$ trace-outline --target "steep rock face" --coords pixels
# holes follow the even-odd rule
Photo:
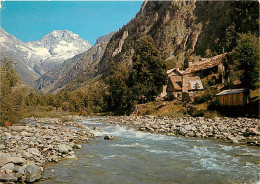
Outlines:
[[[228,28],[233,24],[235,25],[235,30],[238,32],[244,32],[258,30],[259,14],[259,2],[253,2],[211,1],[155,1],[145,1],[134,19],[133,19],[113,36],[109,42],[103,57],[98,66],[98,74],[103,74],[108,75],[109,73],[112,61],[117,62],[124,62],[131,68],[132,57],[135,51],[135,44],[138,39],[146,35],[151,35],[157,48],[161,53],[162,59],[169,59],[182,57],[186,54],[194,54],[204,56],[206,50],[209,49],[219,54],[223,52],[224,44],[226,40],[225,33]]]
[[[48,72],[36,81],[36,88],[42,91],[43,92],[52,92],[56,90],[56,91],[65,87],[67,83],[68,83],[74,79],[81,75],[85,72],[89,77],[93,76],[95,72],[95,64],[93,63],[98,63],[98,62],[101,58],[102,57],[105,50],[107,44],[114,32],[113,32],[98,38],[95,45],[87,51],[73,57],[73,58],[65,60],[63,64],[56,68],[55,70]]]
[[[109,72],[110,68],[110,62],[113,61],[117,62],[122,61],[127,63],[131,66],[131,62],[135,49],[135,41],[140,38],[146,35],[150,35],[153,37],[156,47],[161,51],[163,59],[175,54],[179,51],[186,51],[190,49],[193,51],[194,47],[191,47],[196,44],[196,40],[190,38],[196,37],[195,31],[200,33],[201,25],[195,23],[194,19],[193,11],[195,8],[195,2],[169,2],[171,1],[157,2],[153,1],[147,2],[145,1],[142,6],[140,12],[131,21],[112,37],[108,45],[104,55],[99,65],[98,70],[99,73],[105,73]]]

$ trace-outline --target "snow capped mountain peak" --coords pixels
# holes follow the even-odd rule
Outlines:
[[[91,44],[87,41],[83,39],[78,35],[68,30],[55,30],[43,37],[38,41],[34,41],[26,42],[27,46],[34,50],[36,53],[36,55],[40,55],[42,58],[40,59],[51,63],[58,63],[62,62],[67,59],[74,57],[76,55],[86,51],[90,49],[91,48]]]
[[[64,29],[66,30],[55,30],[48,34],[44,36],[41,40],[52,39],[63,40],[72,39],[76,39],[83,40],[79,35],[74,33],[71,31]]]
[[[17,58],[23,58],[22,61],[28,68],[30,70],[36,73],[41,75],[46,72],[53,69],[57,65],[62,63],[65,60],[73,57],[76,55],[86,51],[91,48],[91,44],[87,41],[83,39],[78,35],[68,30],[55,30],[48,34],[42,37],[40,40],[36,41],[23,42],[19,40],[14,36],[9,34],[0,27],[0,48],[2,55],[9,55],[7,56],[17,55]],[[37,68],[37,71],[34,70]]]
[[[5,43],[5,42],[9,44],[13,43],[17,43],[22,44],[22,41],[21,41],[14,36],[8,33],[2,28],[0,26],[0,43]]]
[[[28,42],[27,41],[28,45],[35,47],[42,47],[50,49],[51,47],[55,47],[55,45],[59,45],[72,44],[76,46],[80,53],[88,50],[91,46],[91,44],[87,41],[83,39],[77,34],[65,29],[66,30],[55,30],[50,33],[49,33],[43,37],[38,41],[32,41]]]

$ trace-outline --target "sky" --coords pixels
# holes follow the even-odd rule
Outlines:
[[[0,25],[5,31],[23,41],[28,41],[39,40],[45,35],[55,30],[62,30],[66,29],[80,35],[84,39],[89,41],[93,46],[97,38],[110,32],[119,30],[124,25],[128,23],[134,17],[141,7],[142,1],[5,1],[2,8],[0,10]]]

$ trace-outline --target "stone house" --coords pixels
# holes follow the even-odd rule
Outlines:
[[[195,76],[189,77],[191,76],[180,74],[182,75],[169,75],[168,77],[168,81],[166,91],[167,95],[169,99],[176,98],[180,99],[182,98],[182,94],[183,92],[188,93],[190,97],[193,97],[197,92],[202,91],[204,90],[203,85],[199,76]]]
[[[182,97],[182,93],[188,93],[191,98],[195,97],[200,92],[204,90],[203,83],[202,85],[201,77],[202,77],[211,73],[220,73],[222,76],[222,83],[223,81],[223,77],[225,68],[222,62],[223,58],[225,57],[227,53],[225,53],[209,58],[201,58],[200,61],[192,63],[193,62],[189,62],[189,67],[185,70],[179,70],[179,68],[174,68],[167,71],[168,79],[167,85],[163,86],[163,90],[159,97],[163,98],[168,97],[169,99],[176,98],[181,99]]]
[[[229,53],[225,53],[209,58],[202,58],[197,62],[191,63],[193,62],[189,62],[189,66],[188,67],[184,72],[183,74],[185,75],[194,76],[196,75],[201,77],[207,76],[213,73],[217,73],[221,75],[220,77],[223,84],[224,82],[224,78],[223,78],[225,70],[225,68],[222,61],[223,61],[224,57]]]

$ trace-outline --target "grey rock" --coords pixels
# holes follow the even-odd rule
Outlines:
[[[40,151],[36,148],[28,148],[28,150],[27,150],[29,154],[34,154],[32,155],[40,156]]]
[[[17,177],[15,177],[13,173],[9,174],[4,173],[0,173],[0,181],[7,182],[13,182],[17,181]]]
[[[20,157],[10,157],[9,160],[15,164],[19,165],[20,164],[24,164],[26,161],[24,158]]]
[[[33,157],[33,155],[25,151],[22,151],[22,156],[25,158],[29,158]]]
[[[188,131],[186,135],[190,137],[195,137],[195,133],[193,131],[189,131],[189,133]]]
[[[1,171],[2,169],[5,173],[6,170],[10,170],[13,171],[14,169],[14,164],[13,163],[9,163],[1,167]]]
[[[5,145],[1,144],[0,145],[0,150],[4,150],[5,149]]]
[[[2,135],[2,140],[8,140],[12,138],[12,135],[10,133],[6,132],[5,131]]]
[[[40,167],[34,164],[29,164],[25,169],[25,175],[26,177],[25,181],[28,182],[33,182],[41,178],[41,172],[42,172]]]
[[[185,129],[188,131],[191,131],[192,129],[193,128],[189,125],[185,125],[184,128]]]
[[[25,170],[24,167],[19,167],[18,169],[18,173],[21,173],[23,176],[25,174]]]
[[[68,146],[65,144],[60,144],[62,145],[58,145],[58,151],[61,153],[65,154],[69,152],[70,150],[69,151],[69,146]]]

